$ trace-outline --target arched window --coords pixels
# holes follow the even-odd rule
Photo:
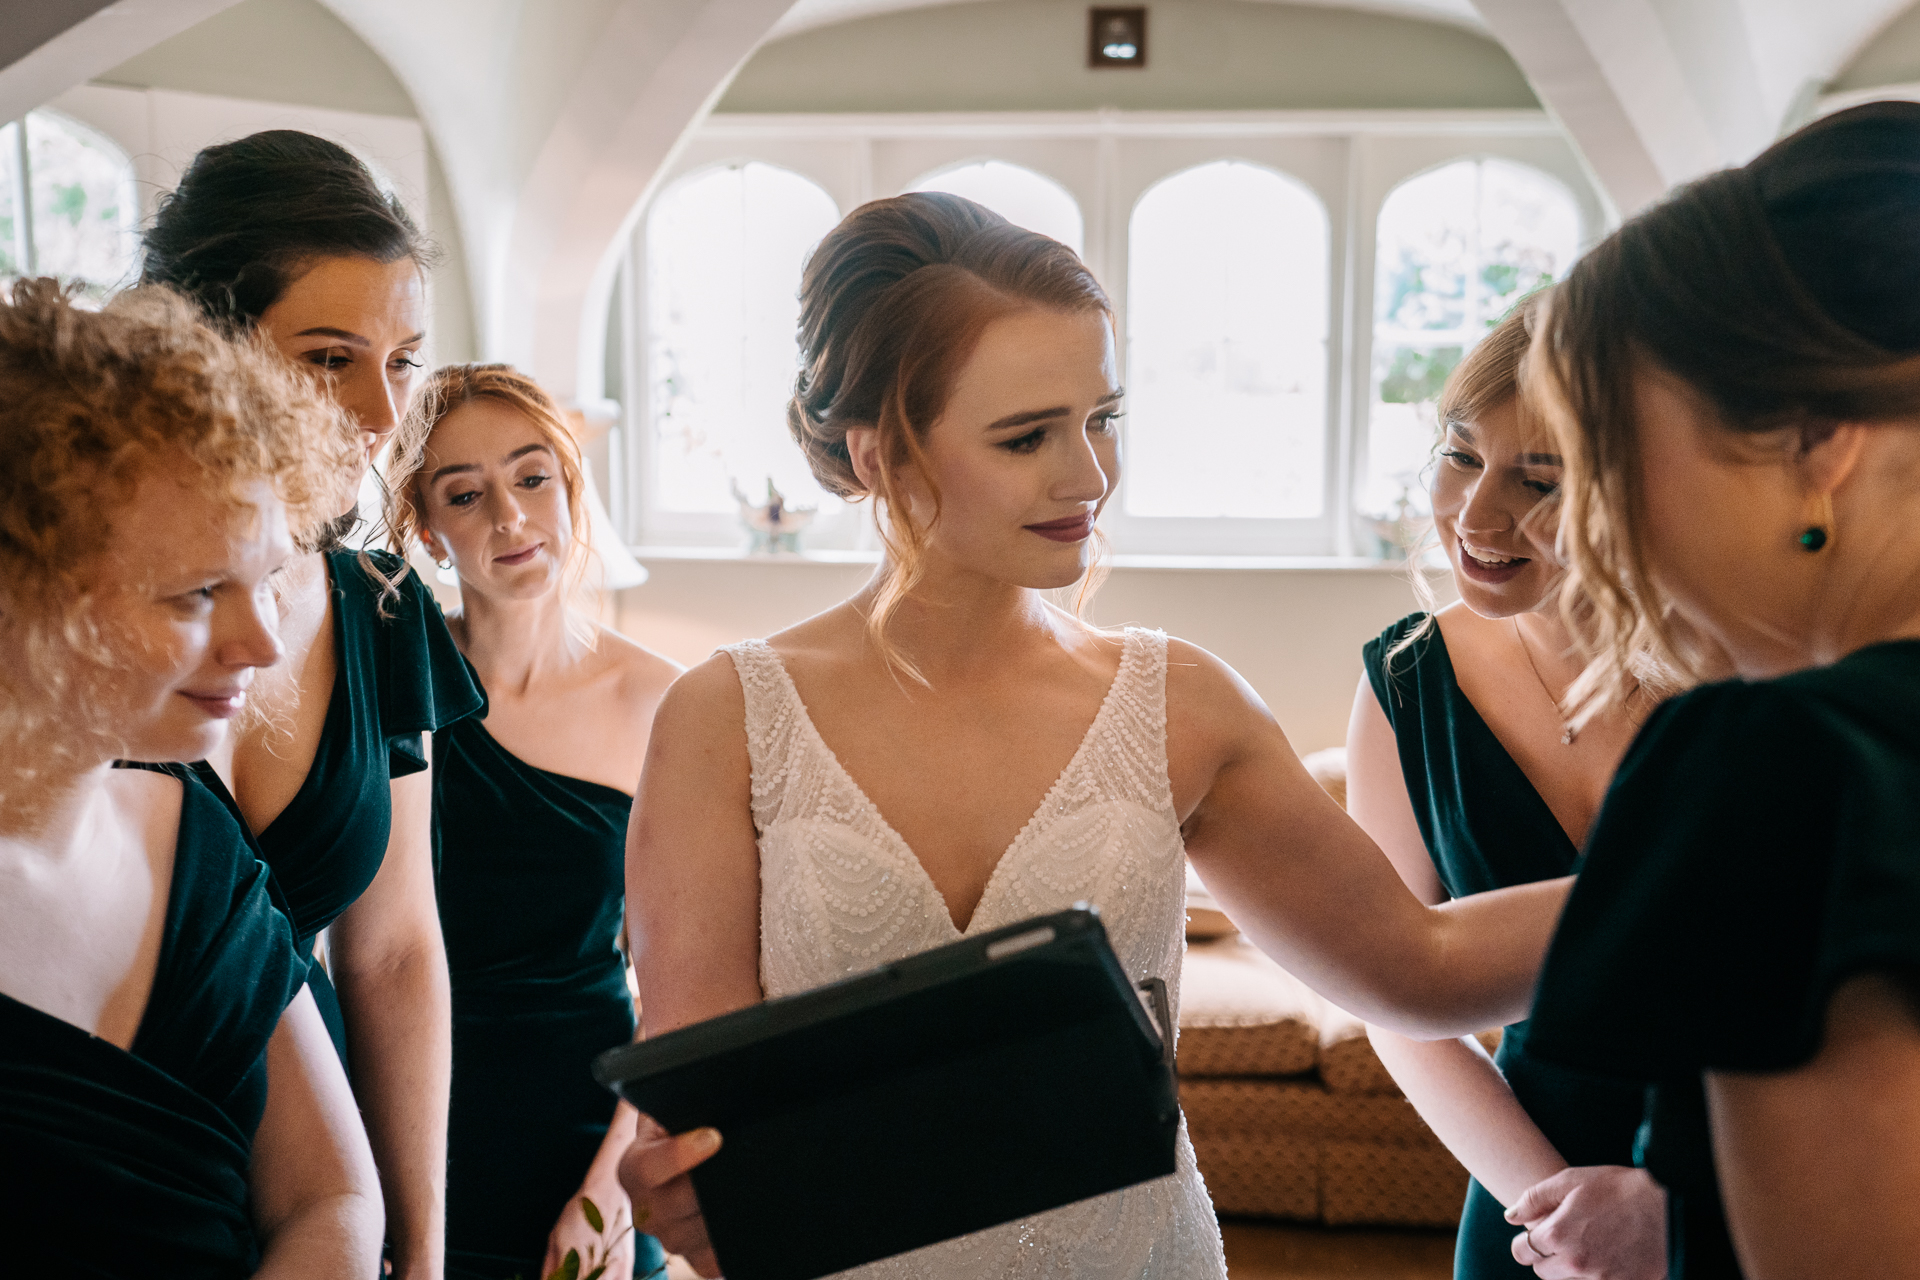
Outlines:
[[[1127,299],[1128,328],[1125,510],[1129,515],[1155,517],[1294,519],[1319,517],[1325,509],[1329,232],[1324,205],[1305,185],[1269,169],[1241,162],[1217,161],[1186,170],[1154,186],[1137,204],[1131,217]]]
[[[769,479],[794,503],[833,502],[814,482],[784,423],[797,367],[798,286],[805,257],[840,217],[835,203],[823,189],[797,173],[757,161],[709,169],[683,178],[660,196],[649,213],[646,231],[647,352],[652,428],[652,502],[657,509],[683,513],[735,512],[734,485],[758,500]]]
[[[1055,239],[1079,253],[1083,252],[1084,224],[1078,203],[1060,184],[1028,168],[991,159],[946,170],[922,180],[909,190],[944,192],[964,197],[983,205],[1017,225]]]
[[[1368,462],[1356,505],[1363,514],[1393,514],[1404,506],[1426,510],[1423,474],[1433,452],[1436,428],[1431,406],[1447,376],[1466,352],[1524,296],[1564,275],[1579,250],[1580,215],[1572,196],[1560,182],[1529,166],[1496,158],[1471,158],[1453,162],[1405,181],[1384,202],[1378,224]]]
[[[99,300],[131,280],[136,262],[138,213],[132,164],[124,152],[104,135],[57,112],[39,109],[0,130],[0,219],[0,274],[10,277],[50,275],[81,284],[87,296]]]

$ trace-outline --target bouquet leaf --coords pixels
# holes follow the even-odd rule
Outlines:
[[[604,1233],[605,1229],[603,1216],[598,1208],[590,1198],[582,1196],[580,1201],[583,1213],[590,1227],[597,1233]]]

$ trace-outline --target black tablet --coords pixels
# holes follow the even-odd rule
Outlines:
[[[1157,978],[1143,984],[1145,1003],[1120,968],[1095,909],[1083,905],[942,947],[820,989],[770,1001],[601,1055],[595,1077],[674,1133],[711,1125],[723,1133],[723,1149],[691,1174],[716,1254],[727,1280],[807,1280],[1173,1173],[1178,1112],[1165,985]]]

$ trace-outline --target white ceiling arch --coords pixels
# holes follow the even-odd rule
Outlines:
[[[767,38],[777,38],[820,27],[889,12],[966,2],[970,0],[797,0],[770,32]],[[1470,0],[1252,0],[1259,3],[1287,3],[1359,10],[1446,23],[1485,34],[1487,28]]]

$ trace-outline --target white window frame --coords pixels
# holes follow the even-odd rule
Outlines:
[[[1322,517],[1306,520],[1141,518],[1127,515],[1122,499],[1111,502],[1102,522],[1118,555],[1352,559],[1360,546],[1354,508],[1355,480],[1364,470],[1371,383],[1376,227],[1383,201],[1402,181],[1454,160],[1484,154],[1527,164],[1564,182],[1579,207],[1583,246],[1610,226],[1611,211],[1559,126],[1539,110],[1168,112],[1097,112],[783,115],[715,114],[698,126],[654,191],[711,165],[758,161],[793,170],[820,185],[846,213],[870,199],[897,194],[939,170],[993,158],[1030,168],[1060,184],[1079,202],[1085,226],[1085,259],[1115,303],[1124,381],[1128,228],[1134,204],[1155,183],[1212,160],[1237,160],[1280,171],[1307,186],[1326,206],[1330,234],[1326,499]],[[625,368],[616,518],[629,541],[645,547],[728,547],[742,540],[731,516],[649,512],[651,436],[644,289],[646,211],[637,218],[618,289]],[[863,505],[843,519],[808,531],[807,546],[822,553],[871,551],[875,545]]]

